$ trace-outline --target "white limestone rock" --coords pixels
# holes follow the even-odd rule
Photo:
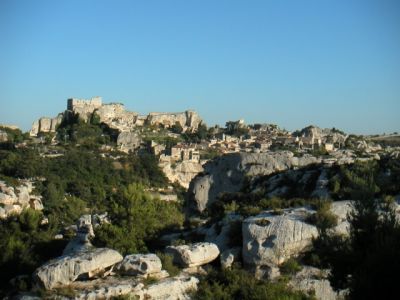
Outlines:
[[[150,254],[140,254],[128,255],[124,258],[122,262],[118,264],[117,269],[118,273],[122,275],[150,275],[161,272],[162,266],[161,260],[159,258],[156,254]]]
[[[43,210],[42,197],[37,195],[32,194],[33,188],[32,182],[28,180],[20,180],[20,185],[16,186],[15,188],[7,185],[4,181],[0,181],[0,203],[4,206],[1,211],[0,218],[8,218],[10,215],[19,214],[25,209],[29,207],[36,210]]]
[[[295,167],[302,167],[311,164],[321,162],[321,158],[305,155],[302,157],[294,157],[293,153],[289,151],[280,151],[282,152],[264,153],[234,153],[221,156],[209,162],[203,166],[204,172],[200,175],[195,177],[190,184],[188,192],[188,208],[190,212],[197,213],[201,212],[217,199],[218,195],[223,192],[237,192],[241,189],[246,177],[251,177],[259,175],[268,175],[279,171],[283,171]]]
[[[121,132],[118,136],[117,141],[117,145],[121,151],[128,153],[128,152],[133,151],[139,148],[141,143],[141,139],[139,135],[134,132],[130,132],[126,131],[128,132]]]
[[[62,256],[48,262],[37,269],[34,274],[35,281],[46,289],[51,289],[67,285],[81,277],[91,278],[104,272],[109,268],[122,261],[123,257],[115,250],[104,248],[99,248],[86,252],[82,252],[72,255]]]
[[[343,200],[345,201],[336,201],[331,203],[330,211],[337,217],[337,224],[331,231],[336,234],[347,235],[349,234],[350,226],[350,224],[348,220],[348,216],[354,209],[353,205],[353,201],[347,200]]]
[[[133,299],[144,300],[185,300],[189,299],[189,293],[196,290],[199,280],[194,277],[185,275],[181,275],[173,278],[162,279],[155,283],[146,286],[138,281],[139,280],[129,277],[118,277],[110,276],[105,278],[97,279],[89,281],[75,282],[70,285],[76,294],[73,299],[82,300],[111,299],[114,297],[122,296],[126,296]]]
[[[220,258],[220,260],[222,268],[226,269],[227,268],[231,268],[233,264],[235,261],[239,261],[239,259],[241,256],[242,248],[240,247],[236,247],[234,248],[228,249],[221,253]]]
[[[316,299],[321,300],[334,300],[341,299],[340,294],[334,291],[327,277],[328,273],[326,270],[322,270],[312,267],[304,266],[302,270],[295,275],[289,282],[289,285],[295,289],[308,293],[314,293]]]
[[[204,242],[200,243],[196,243],[191,245],[169,246],[166,249],[166,253],[173,255],[174,262],[185,267],[191,267],[200,266],[208,263],[216,259],[220,252],[216,244],[211,243]]]
[[[265,212],[253,217],[245,219],[242,224],[243,244],[242,254],[245,264],[252,266],[276,266],[282,263],[291,257],[297,255],[311,246],[312,239],[318,236],[318,232],[316,227],[305,222],[306,217],[313,212],[304,208],[292,209],[284,210],[281,215],[276,215],[272,212]]]
[[[154,300],[186,300],[190,299],[188,294],[191,292],[196,291],[199,281],[196,277],[190,276],[185,276],[184,275],[171,278],[169,278],[148,286],[148,287],[143,290],[142,297],[139,293],[139,300],[145,300],[149,299]]]
[[[170,162],[161,162],[159,164],[167,178],[172,182],[177,182],[183,187],[187,189],[189,188],[189,185],[193,178],[203,171],[203,168],[201,163],[193,161],[184,161],[180,162],[176,162],[173,164]]]

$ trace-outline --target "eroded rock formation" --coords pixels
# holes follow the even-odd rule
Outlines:
[[[71,255],[62,256],[48,262],[36,270],[33,276],[40,285],[47,289],[51,289],[69,284],[81,277],[91,278],[106,271],[106,269],[111,267],[122,260],[123,258],[121,254],[114,250],[105,248],[98,248],[85,252],[81,252]]]
[[[321,162],[322,159],[307,155],[300,157],[295,157],[292,152],[286,151],[281,152],[267,153],[235,153],[222,156],[215,159],[204,165],[204,173],[194,178],[190,184],[188,194],[188,207],[190,211],[196,213],[204,211],[211,203],[215,201],[218,195],[223,192],[238,192],[242,187],[246,177],[260,175],[268,175],[279,171],[283,171],[295,167],[302,167],[311,164]]]
[[[216,244],[203,242],[201,243],[197,243],[190,245],[170,246],[166,248],[166,253],[173,255],[174,262],[182,266],[187,267],[195,267],[203,265],[208,263],[216,259],[220,252]]]
[[[41,196],[36,195],[32,194],[34,188],[32,182],[27,180],[23,180],[20,185],[16,187],[8,186],[4,181],[0,181],[0,218],[6,218],[13,214],[19,214],[26,208],[31,208],[37,210],[43,210],[43,205],[41,200]]]

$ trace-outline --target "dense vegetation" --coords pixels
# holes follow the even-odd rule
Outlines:
[[[235,267],[237,268],[223,270],[219,271],[215,270],[211,271],[200,283],[198,292],[194,296],[193,298],[199,300],[226,300],[235,299],[262,300],[266,299],[271,300],[298,300],[313,299],[313,297],[300,292],[291,290],[284,279],[276,282],[269,282],[262,280],[258,280],[252,275],[243,269]]]
[[[44,144],[33,144],[28,147],[16,148],[14,141],[9,148],[0,150],[0,179],[13,186],[18,184],[17,178],[29,178],[35,181],[35,193],[39,193],[43,196],[44,212],[27,210],[19,216],[0,221],[0,253],[5,254],[0,257],[0,291],[9,285],[9,280],[17,275],[25,274],[30,275],[35,268],[52,257],[59,256],[68,241],[69,236],[63,228],[72,224],[83,214],[107,212],[112,224],[96,229],[97,238],[95,242],[99,245],[106,245],[117,249],[125,254],[140,251],[147,251],[158,234],[167,228],[181,226],[183,219],[179,204],[166,203],[149,196],[145,189],[153,187],[164,187],[169,183],[159,168],[155,156],[148,154],[127,154],[120,153],[105,155],[98,148],[104,141],[96,139],[105,133],[99,125],[87,124],[76,121],[58,129],[68,132],[74,131],[74,135],[68,138],[65,145],[51,146],[48,141]],[[50,158],[42,155],[50,149],[59,155]],[[54,235],[64,232],[64,240],[54,240]],[[41,224],[44,215],[49,219],[48,224]],[[80,145],[84,139],[86,146]],[[87,135],[94,137],[87,139]],[[23,285],[28,286],[25,281]]]
[[[362,166],[358,165],[353,166],[348,171],[351,176],[347,176],[347,180],[351,178],[348,186],[355,202],[354,211],[349,215],[350,227],[350,236],[344,236],[328,234],[326,230],[320,232],[320,237],[314,241],[314,249],[308,262],[320,267],[331,269],[330,281],[335,289],[349,289],[349,298],[354,299],[392,299],[397,293],[396,283],[400,280],[398,270],[400,266],[400,225],[396,217],[394,202],[391,196],[376,197],[383,187],[385,192],[392,191],[395,186],[390,180],[381,181],[375,177],[378,168],[374,162]],[[328,223],[328,227],[333,227],[334,223]]]
[[[180,210],[179,204],[166,202],[154,198],[144,191],[144,187],[139,184],[130,184],[123,192],[121,197],[114,198],[110,208],[111,224],[105,224],[96,230],[96,238],[95,243],[99,246],[106,246],[118,250],[124,255],[132,253],[147,252],[148,250],[146,242],[150,243],[155,238],[160,231],[165,230],[179,228],[183,223],[183,216]]]

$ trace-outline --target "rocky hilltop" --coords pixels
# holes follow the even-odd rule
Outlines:
[[[187,111],[176,113],[159,113],[153,112],[145,116],[137,114],[139,113],[127,111],[122,103],[115,103],[103,104],[101,97],[94,97],[90,99],[80,99],[74,98],[68,99],[67,110],[54,118],[43,117],[33,123],[30,133],[31,136],[36,136],[40,133],[44,133],[55,132],[57,126],[61,123],[64,118],[68,117],[71,113],[78,114],[80,118],[87,122],[95,115],[99,116],[100,122],[107,124],[111,128],[117,129],[122,132],[131,130],[137,126],[143,126],[144,124],[153,125],[159,125],[168,128],[177,124],[181,126],[184,132],[195,132],[200,124],[204,123],[199,115],[193,111]]]

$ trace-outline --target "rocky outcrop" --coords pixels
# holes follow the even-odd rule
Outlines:
[[[195,267],[203,265],[208,263],[216,259],[220,252],[216,244],[210,243],[202,242],[204,243],[197,243],[190,245],[170,246],[166,248],[166,253],[171,254],[175,263],[185,267]]]
[[[83,282],[73,282],[70,286],[76,293],[74,299],[84,300],[109,299],[120,296],[126,296],[133,299],[144,300],[185,300],[189,299],[188,294],[196,290],[199,280],[192,276],[179,275],[179,276],[171,278],[163,279],[147,286],[135,279],[124,277],[116,277],[110,276],[106,278]]]
[[[348,235],[349,233],[350,228],[350,224],[348,220],[349,215],[354,209],[352,202],[352,201],[347,200],[343,201],[336,201],[331,203],[330,211],[337,217],[337,224],[331,231],[336,234],[343,235]]]
[[[189,188],[189,185],[192,179],[200,173],[204,171],[201,163],[196,162],[192,161],[183,161],[174,163],[168,162],[161,162],[159,164],[167,178],[172,182],[177,182],[183,187],[187,189]]]
[[[330,284],[329,280],[327,279],[328,275],[327,271],[307,266],[304,266],[302,270],[295,275],[289,282],[289,286],[293,287],[295,290],[299,290],[308,293],[314,294],[316,299],[321,300],[331,300],[342,299],[340,295],[344,293],[339,293],[335,292]]]
[[[43,117],[33,123],[32,126],[30,133],[30,136],[36,136],[40,133],[53,133],[56,131],[57,125],[58,125],[62,122],[63,118],[63,114],[59,114],[57,117],[53,118]]]
[[[253,217],[248,218],[244,220],[242,225],[243,245],[242,253],[245,264],[252,266],[264,266],[273,267],[282,263],[291,257],[297,255],[311,246],[312,239],[318,236],[318,232],[316,227],[305,222],[305,219],[313,212],[303,208],[299,209],[292,209],[283,211],[281,215],[277,215],[272,212],[266,212]]]
[[[139,254],[129,255],[124,258],[122,262],[118,264],[117,269],[118,273],[122,275],[133,275],[131,276],[140,275],[151,275],[156,273],[160,273],[162,268],[162,263],[158,256],[150,253],[151,254]]]
[[[40,133],[55,132],[57,124],[60,124],[64,117],[67,118],[72,114],[78,114],[80,118],[87,122],[91,119],[95,113],[99,118],[99,121],[106,124],[111,128],[119,130],[121,132],[130,131],[137,126],[142,126],[146,124],[161,126],[167,128],[179,123],[182,127],[184,131],[191,132],[195,132],[203,121],[195,111],[187,111],[179,113],[151,113],[146,116],[139,116],[136,112],[132,112],[125,110],[124,104],[118,103],[103,104],[101,97],[94,97],[90,99],[82,99],[72,98],[68,99],[67,108],[65,112],[60,114],[55,118],[42,118],[34,122],[29,135],[36,136]]]
[[[318,198],[326,199],[330,198],[330,196],[328,188],[328,184],[329,182],[327,169],[322,169],[322,170],[316,182],[316,185],[314,190],[311,195],[311,197]]]
[[[157,283],[151,285],[143,290],[143,297],[141,297],[139,293],[139,299],[150,299],[159,300],[166,299],[164,300],[171,299],[184,300],[189,299],[188,294],[190,292],[196,291],[199,280],[192,276],[182,276],[174,277],[175,278],[166,279]]]
[[[335,144],[339,144],[343,146],[347,138],[347,135],[337,130],[331,129],[322,129],[316,126],[311,125],[302,129],[300,132],[293,133],[297,136],[309,138],[314,138],[316,143],[317,139],[324,143],[327,142]]]
[[[246,265],[251,267],[260,268],[266,267],[266,270],[272,270],[293,256],[297,256],[304,251],[309,249],[312,245],[312,239],[318,237],[319,233],[316,227],[312,224],[308,223],[309,217],[317,211],[304,207],[299,208],[286,209],[278,214],[273,211],[264,212],[256,216],[245,219],[242,224],[243,246],[242,250],[243,260]],[[338,201],[331,204],[330,210],[337,218],[337,226],[331,229],[331,234],[343,234],[345,235],[349,233],[349,224],[347,220],[348,213],[353,209],[351,201]]]
[[[173,126],[178,123],[182,127],[184,132],[187,131],[197,131],[197,129],[203,122],[197,113],[193,111],[184,111],[186,112],[174,113],[154,113],[156,112],[150,113],[147,117],[147,123],[151,125],[161,125],[168,128]]]
[[[139,135],[137,133],[133,132],[122,132],[118,135],[117,142],[118,149],[124,152],[129,153],[130,151],[134,151],[140,147],[141,143],[141,139]]]
[[[204,165],[204,173],[194,178],[190,184],[188,194],[188,208],[191,213],[198,213],[204,211],[211,203],[215,201],[219,194],[223,192],[236,192],[240,190],[244,182],[246,177],[251,177],[259,175],[266,175],[296,167],[301,167],[315,163],[320,163],[322,159],[306,155],[302,157],[295,157],[292,152],[286,151],[281,152],[267,153],[235,153],[222,156],[215,159]]]
[[[26,180],[22,180],[20,185],[15,188],[7,185],[4,181],[0,181],[0,218],[6,218],[14,214],[20,214],[23,210],[27,208],[31,208],[37,210],[43,210],[43,205],[40,196],[32,194],[33,188],[32,182]]]
[[[123,257],[115,250],[104,248],[100,248],[85,252],[80,252],[73,255],[62,256],[50,261],[37,269],[34,274],[34,277],[37,283],[47,289],[51,289],[69,284],[78,279],[83,277],[90,278],[103,273],[117,263],[122,261]]]

